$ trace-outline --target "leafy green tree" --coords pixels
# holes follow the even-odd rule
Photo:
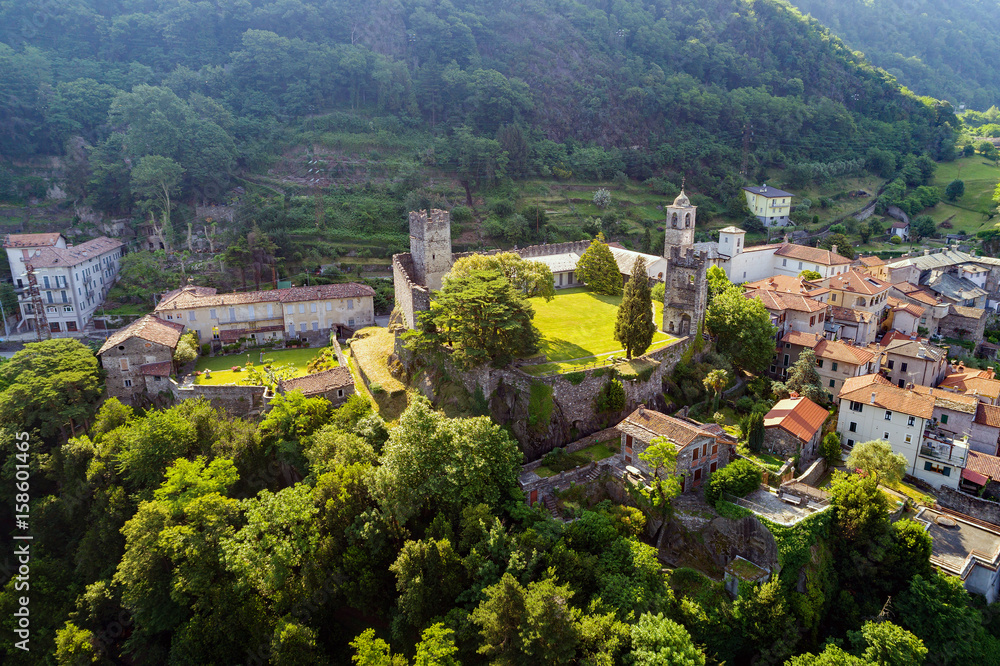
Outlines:
[[[747,372],[758,373],[767,367],[774,355],[774,339],[777,329],[772,325],[769,314],[759,299],[745,297],[742,289],[734,285],[716,297],[708,307],[705,324],[717,339],[717,350],[728,357],[735,366]]]
[[[785,385],[788,391],[794,391],[816,403],[823,404],[827,402],[828,392],[822,386],[822,380],[817,370],[817,364],[815,354],[812,349],[806,348],[801,351],[798,358],[790,369]]]
[[[949,201],[955,201],[961,198],[965,192],[965,184],[963,180],[959,179],[955,179],[948,184],[945,190],[945,198]]]
[[[647,486],[640,489],[635,497],[639,501],[641,508],[660,520],[661,524],[654,536],[654,542],[658,542],[659,536],[668,521],[672,508],[672,500],[682,492],[681,482],[676,473],[677,453],[675,445],[664,437],[656,437],[638,457],[652,470],[652,478]]]
[[[46,440],[58,434],[64,441],[80,426],[85,426],[94,413],[100,394],[98,362],[92,351],[78,341],[71,339],[54,339],[40,342],[28,343],[7,362],[0,365],[0,423],[19,431],[36,431]]]
[[[799,273],[799,277],[811,281],[817,281],[822,279],[822,275],[818,272],[813,270],[805,269]]]
[[[285,394],[277,394],[271,402],[271,408],[262,422],[259,429],[264,438],[272,441],[285,440],[298,440],[308,436],[323,426],[328,420],[332,409],[329,401],[324,398],[308,398],[300,391],[292,391]]]
[[[920,639],[936,663],[951,664],[973,663],[984,656],[982,651],[991,644],[986,640],[981,614],[970,605],[970,599],[959,578],[935,572],[927,576],[915,575],[908,588],[894,600],[893,606],[900,625],[911,632]]]
[[[823,438],[820,447],[820,455],[827,463],[830,468],[834,467],[840,464],[842,460],[842,452],[841,439],[839,434],[835,432],[828,432]]]
[[[283,618],[277,622],[271,644],[270,663],[276,666],[303,666],[307,664],[314,664],[321,665],[329,663],[322,655],[321,650],[317,648],[316,631],[301,623]]]
[[[416,654],[414,660],[414,666],[461,666],[455,655],[459,651],[455,644],[453,630],[445,627],[441,622],[432,625],[424,630],[421,636],[421,640],[416,647]]]
[[[754,410],[741,420],[741,429],[751,451],[755,452],[760,452],[763,448],[765,432],[764,427],[764,415],[761,411]]]
[[[846,462],[848,469],[858,469],[862,470],[872,477],[876,483],[883,483],[892,486],[900,482],[905,473],[907,464],[904,456],[893,452],[891,443],[881,440],[873,440],[856,444],[851,451]]]
[[[190,363],[196,360],[198,356],[200,347],[197,332],[193,330],[191,330],[184,333],[179,340],[174,352],[174,360],[181,364]]]
[[[167,267],[167,257],[164,251],[158,250],[154,252],[130,252],[121,259],[120,278],[108,293],[108,300],[112,302],[147,305],[151,307],[155,304],[155,298],[164,292],[179,287],[181,277]]]
[[[862,627],[860,632],[851,632],[850,637],[855,644],[865,645],[861,655],[866,662],[885,666],[920,666],[926,658],[928,650],[917,636],[890,622],[866,622]]]
[[[837,246],[837,254],[852,260],[856,253],[849,237],[842,233],[831,233],[823,238],[819,243],[818,246],[823,248],[832,250],[833,246]]]
[[[642,355],[650,347],[656,328],[653,319],[653,308],[645,260],[639,256],[634,264],[630,280],[625,286],[623,299],[617,311],[614,336],[625,348],[627,358],[631,359],[635,355]]]
[[[421,335],[425,340],[436,341],[454,347],[454,359],[466,368],[489,364],[499,367],[509,363],[512,358],[537,352],[540,335],[532,323],[533,309],[522,293],[515,289],[501,273],[490,270],[473,270],[464,275],[450,278],[432,299],[430,311],[420,315]]]
[[[722,293],[732,285],[724,271],[720,266],[714,265],[709,267],[707,271],[708,293],[708,297],[710,302],[717,296]]]
[[[131,189],[133,194],[145,207],[163,246],[169,250],[171,246],[172,230],[171,217],[172,197],[176,194],[184,173],[183,168],[171,158],[158,155],[148,155],[141,158],[131,174]],[[157,216],[154,211],[159,211],[160,226],[156,225]]]
[[[860,237],[863,244],[867,244],[873,233],[872,227],[868,222],[863,222],[858,225],[858,233]]]
[[[429,620],[455,605],[455,600],[464,588],[464,571],[461,558],[454,550],[448,539],[426,539],[419,541],[407,541],[390,569],[396,575],[398,596],[397,607],[400,613],[399,618],[415,629],[426,626]]]
[[[757,663],[765,663],[774,664],[783,662],[790,654],[797,639],[794,617],[790,614],[779,580],[775,578],[761,585],[746,583],[740,584],[740,593],[733,606],[733,616],[739,624],[748,650],[757,656]]]
[[[937,230],[936,224],[930,216],[923,215],[916,218],[911,221],[911,230],[916,237],[920,238],[926,238],[935,234]]]
[[[352,663],[358,666],[408,666],[408,662],[405,656],[400,654],[392,654],[389,644],[377,637],[373,629],[367,629],[350,642],[350,646],[354,649],[355,653],[352,657]]]
[[[604,188],[600,188],[593,194],[593,203],[600,209],[606,208],[611,202],[611,195],[610,191]]]
[[[448,513],[458,513],[463,506],[482,503],[495,507],[506,498],[515,486],[521,458],[520,448],[505,431],[485,417],[450,419],[432,411],[427,400],[413,401],[403,414],[385,446],[376,482],[380,499],[387,511],[404,523],[411,517],[431,508]]]
[[[725,369],[717,368],[710,371],[703,380],[703,384],[706,390],[714,392],[715,402],[718,405],[719,395],[728,383],[729,379],[728,373]]]
[[[785,662],[785,666],[869,666],[871,662],[851,654],[836,645],[828,643],[820,654],[806,653],[794,656]]]
[[[631,629],[632,646],[631,659],[636,666],[703,666],[706,662],[705,655],[696,648],[687,630],[681,625],[659,614],[653,615],[645,612]]]
[[[726,493],[738,497],[742,497],[759,488],[762,480],[762,473],[759,467],[746,460],[738,459],[712,474],[705,488],[705,497],[709,504],[714,506],[717,501],[722,498],[722,494]]]
[[[620,271],[612,253],[604,241],[603,233],[598,233],[598,237],[593,240],[588,248],[580,258],[577,265],[577,277],[597,293],[612,296],[622,295],[622,281]]]
[[[474,254],[469,256],[462,257],[455,261],[446,279],[466,276],[475,271],[495,271],[501,274],[517,289],[529,297],[542,297],[551,301],[555,293],[553,275],[548,266],[541,262],[521,258],[518,254],[511,252],[503,252],[491,255]]]

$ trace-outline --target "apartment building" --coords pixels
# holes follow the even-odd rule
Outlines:
[[[781,341],[781,346],[779,350],[781,379],[785,379],[789,367],[797,361],[800,353],[807,348],[812,350],[816,358],[817,372],[821,379],[821,385],[834,397],[849,378],[861,376],[877,371],[878,358],[871,349],[850,344],[840,341],[829,340],[818,334],[793,332],[788,333]]]
[[[948,364],[945,350],[920,340],[894,340],[885,347],[883,369],[890,381],[901,388],[911,384],[927,386],[937,386],[948,374]]]
[[[83,331],[117,279],[124,251],[124,244],[118,240],[102,237],[76,245],[69,244],[61,233],[10,234],[3,240],[20,309],[21,319],[18,330],[37,330],[37,322],[42,317],[52,333]],[[43,310],[38,313],[30,292],[32,276],[37,287]],[[30,268],[34,276],[28,275]]]

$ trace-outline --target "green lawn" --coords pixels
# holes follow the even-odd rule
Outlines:
[[[605,459],[617,453],[620,443],[620,439],[614,439],[594,444],[572,454],[567,454],[573,461],[580,462],[577,466]],[[542,478],[550,477],[558,472],[544,465],[535,469],[535,473]],[[570,470],[576,467],[568,467]]]
[[[996,219],[987,222],[983,213],[996,208],[992,201],[992,196],[1000,177],[1000,168],[986,161],[979,155],[958,159],[952,162],[939,163],[932,184],[939,189],[943,199],[945,189],[952,180],[959,179],[965,183],[965,194],[953,204],[943,201],[923,213],[931,215],[937,224],[949,219],[953,229],[941,229],[941,233],[955,233],[962,231],[972,236],[979,230],[996,225]]]
[[[600,295],[584,288],[574,288],[557,291],[555,298],[548,302],[541,297],[529,299],[535,310],[534,323],[541,333],[542,337],[540,352],[546,355],[548,363],[523,368],[530,374],[543,375],[556,371],[565,372],[582,369],[606,361],[609,356],[623,354],[621,344],[614,339],[614,325],[621,298]],[[656,349],[675,338],[657,329],[650,349]],[[662,303],[654,303],[654,323],[659,327],[662,323]]]
[[[204,375],[196,376],[194,380],[196,384],[222,385],[237,382],[246,376],[244,372],[234,372],[229,368],[236,366],[245,367],[248,360],[256,365],[263,363],[270,363],[274,365],[280,365],[291,364],[295,366],[294,378],[307,375],[307,364],[321,352],[323,348],[303,348],[265,352],[258,350],[253,350],[239,354],[210,357],[199,357],[195,367],[196,371],[212,370],[211,377],[207,379]]]

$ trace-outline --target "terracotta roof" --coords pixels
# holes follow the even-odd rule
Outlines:
[[[904,340],[894,340],[885,347],[885,352],[907,357],[935,362],[939,361],[946,356],[944,349],[922,341],[906,339]]]
[[[280,382],[280,388],[283,393],[297,390],[308,396],[324,393],[330,390],[353,385],[353,379],[348,369],[343,366]]]
[[[783,244],[762,244],[764,245],[747,246],[743,248],[743,253],[752,252],[775,249],[779,249]]]
[[[766,309],[779,311],[790,310],[811,313],[825,311],[827,305],[808,297],[796,294],[788,294],[775,291],[761,290],[753,290],[745,293],[746,298],[756,298],[762,301]]]
[[[871,322],[873,318],[872,313],[860,310],[838,306],[831,306],[831,318],[837,320],[847,321],[856,323]]]
[[[879,375],[867,375],[851,379],[864,381],[845,381],[844,386],[838,395],[840,402],[846,400],[879,407],[879,408],[915,416],[926,419],[932,419],[935,402],[935,398],[889,384]]]
[[[172,369],[172,364],[169,360],[164,362],[152,363],[145,364],[140,367],[141,374],[151,376],[170,376]]]
[[[859,257],[857,261],[863,266],[867,267],[871,267],[884,266],[887,262],[883,259],[876,256],[871,256],[867,257]]]
[[[862,365],[871,361],[876,356],[873,352],[865,348],[847,344],[841,341],[831,341],[818,334],[791,331],[782,338],[782,342],[786,342],[795,345],[812,348],[817,358],[855,365]]]
[[[894,311],[899,312],[904,312],[918,318],[922,317],[926,313],[926,309],[911,303],[899,303],[893,307]]]
[[[979,401],[974,422],[978,424],[984,425],[992,427],[1000,428],[1000,406],[990,405]]]
[[[653,410],[640,407],[622,421],[616,427],[619,431],[648,443],[658,437],[665,437],[674,444],[678,451],[700,437],[707,437],[715,439],[715,435],[689,422],[674,417],[668,416]]]
[[[65,248],[53,247],[44,247],[38,250],[25,261],[36,268],[47,268],[67,266],[74,266],[89,261],[123,246],[124,242],[106,237],[102,237],[74,246]]]
[[[927,305],[937,305],[940,301],[934,294],[925,289],[907,282],[893,284],[892,287],[903,293],[907,297],[919,301]]]
[[[994,480],[1000,480],[1000,457],[969,449],[966,464],[966,468]]]
[[[809,442],[821,428],[828,415],[827,411],[819,405],[804,397],[792,397],[779,401],[764,417],[764,428],[775,427],[783,429],[805,442]]]
[[[790,243],[784,243],[775,253],[776,256],[788,257],[809,262],[828,266],[839,265],[849,265],[852,260],[827,250]]]
[[[985,486],[989,482],[990,478],[970,469],[966,468],[961,471],[961,477],[974,483],[981,486]]]
[[[147,315],[110,336],[98,352],[99,355],[133,337],[138,337],[145,340],[163,345],[174,349],[184,329],[183,324],[164,321],[153,315]]]
[[[883,293],[891,287],[890,283],[860,272],[852,270],[841,274],[824,279],[820,284],[833,290],[870,295],[875,295]]]
[[[911,335],[906,334],[894,329],[887,332],[883,337],[880,342],[883,347],[886,346],[892,342],[898,340],[914,340],[919,339],[916,337],[911,337]],[[919,338],[921,340],[926,342],[926,338]]]
[[[953,304],[949,306],[949,315],[956,315],[964,318],[968,318],[978,320],[983,318],[987,315],[985,309],[963,306],[959,306]]]
[[[974,395],[981,395],[994,400],[1000,398],[1000,380],[981,378],[969,378],[964,380],[957,386],[951,384],[947,384],[948,378],[940,385],[943,386],[953,387]]]
[[[798,276],[776,275],[769,278],[743,284],[744,290],[762,290],[814,297],[828,292],[829,290]]]
[[[56,231],[51,233],[13,234],[6,235],[4,243],[4,248],[19,248],[36,247],[53,246],[57,244],[62,235]]]
[[[945,409],[971,414],[976,413],[979,402],[976,397],[958,393],[947,391],[943,389],[936,389],[920,385],[914,385],[913,389],[915,392],[934,397],[936,406]]]
[[[909,223],[903,221],[897,220],[892,223],[891,228],[896,229],[905,229],[909,227]]]
[[[218,307],[269,302],[280,302],[284,303],[306,301],[374,296],[374,290],[369,286],[353,283],[341,283],[336,284],[287,288],[282,289],[216,294],[215,290],[189,286],[166,293],[157,306],[155,311],[185,309],[200,307]]]

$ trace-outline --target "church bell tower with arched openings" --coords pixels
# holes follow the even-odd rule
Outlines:
[[[670,257],[670,247],[675,246],[685,249],[693,247],[697,208],[696,206],[692,206],[682,187],[681,191],[672,204],[666,207],[664,257]]]

